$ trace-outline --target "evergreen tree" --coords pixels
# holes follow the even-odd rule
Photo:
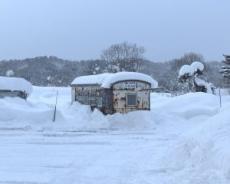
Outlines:
[[[213,93],[211,88],[213,87],[211,83],[206,82],[206,80],[203,74],[204,70],[204,65],[200,62],[196,61],[189,65],[183,65],[180,70],[178,80],[179,78],[179,84],[180,88],[183,93],[192,92],[209,92]]]
[[[230,55],[224,55],[225,59],[223,62],[225,64],[221,67],[220,74],[221,72],[224,78],[224,83],[225,87],[228,87],[229,89],[230,85]]]

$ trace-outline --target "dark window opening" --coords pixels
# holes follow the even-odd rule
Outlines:
[[[136,106],[137,104],[137,95],[135,94],[127,94],[127,106]]]

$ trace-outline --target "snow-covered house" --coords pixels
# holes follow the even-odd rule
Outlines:
[[[32,87],[31,83],[26,80],[22,78],[10,77],[2,77],[1,75],[0,80],[0,98],[7,97],[19,97],[25,99],[29,96],[28,95],[32,92]]]
[[[152,89],[157,88],[158,84],[153,78],[145,74],[133,72],[119,72],[117,73],[106,73],[94,75],[84,76],[78,77],[73,81],[71,85],[72,89],[72,102],[77,101],[83,104],[89,105],[93,108],[97,108],[106,114],[112,114],[117,112],[124,113],[136,110],[150,110],[150,94]]]

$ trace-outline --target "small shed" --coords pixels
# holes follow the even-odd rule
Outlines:
[[[77,101],[83,104],[90,105],[92,109],[97,108],[105,114],[112,114],[117,112],[122,113],[126,113],[131,111],[140,110],[150,110],[150,94],[152,89],[157,88],[158,84],[153,78],[145,74],[134,72],[120,72],[116,73],[106,73],[94,75],[84,76],[78,77],[71,83],[72,95],[72,102]]]
[[[2,77],[1,75],[0,80],[0,98],[7,97],[19,97],[24,99],[28,99],[27,98],[32,91],[32,87],[31,83],[26,80],[22,78],[10,77]]]

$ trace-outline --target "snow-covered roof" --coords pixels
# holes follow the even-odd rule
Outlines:
[[[22,78],[10,77],[4,77],[0,76],[0,90],[4,90],[17,91],[24,91],[28,94],[30,94],[32,91],[32,87],[31,83],[26,80]]]
[[[72,85],[83,85],[88,84],[86,85],[95,84],[102,86],[100,87],[106,88],[110,88],[112,85],[113,84],[120,81],[131,80],[136,80],[143,81],[147,82],[151,84],[151,88],[157,88],[159,83],[150,76],[142,73],[132,72],[119,72],[117,73],[104,73],[95,75],[81,76],[76,78],[71,84]]]

